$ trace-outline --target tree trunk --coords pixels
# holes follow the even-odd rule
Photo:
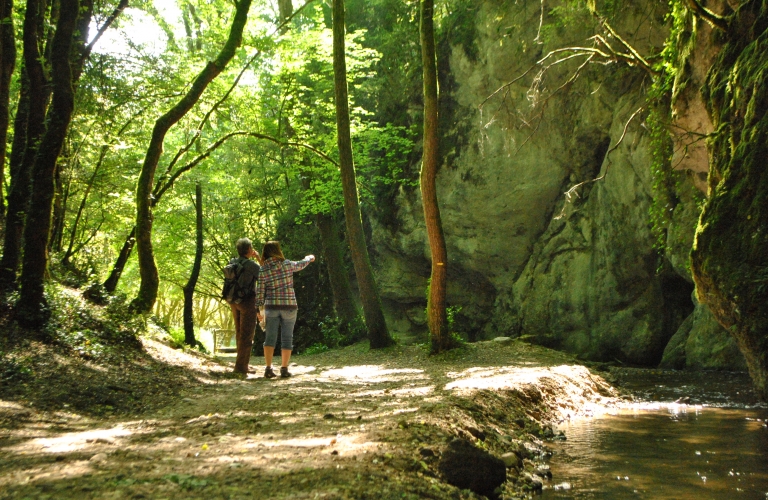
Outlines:
[[[66,196],[65,189],[62,182],[62,168],[56,168],[54,175],[54,196],[52,210],[52,221],[49,241],[48,244],[48,252],[57,251],[61,251],[61,239],[60,235],[63,230],[64,221],[66,214]],[[66,151],[63,155],[67,156]]]
[[[5,181],[6,146],[9,123],[10,99],[10,87],[16,60],[16,55],[13,20],[13,0],[0,0],[0,19],[2,23],[0,27],[0,226],[4,227],[5,221],[5,200],[3,192]]]
[[[721,35],[725,43],[707,74],[707,80],[701,91],[716,132],[707,140],[710,154],[709,195],[701,214],[691,255],[691,268],[699,301],[708,306],[720,324],[730,332],[742,352],[758,396],[768,401],[768,251],[768,170],[765,165],[768,154],[768,87],[766,83],[765,62],[768,58],[765,29],[768,24],[768,0],[749,0],[742,3],[733,16],[729,16],[727,27]]]
[[[196,189],[195,205],[196,211],[196,249],[193,267],[188,281],[183,289],[184,299],[184,304],[183,319],[185,334],[185,343],[193,347],[197,345],[194,333],[194,322],[193,307],[194,293],[196,285],[200,272],[203,254],[203,221],[202,198],[202,191],[200,182],[196,182]]]
[[[420,183],[425,220],[431,255],[432,264],[427,306],[427,318],[430,332],[432,353],[437,353],[450,349],[453,343],[450,334],[447,330],[446,303],[447,254],[436,190],[436,179],[439,159],[438,154],[438,90],[433,18],[434,0],[421,0],[421,27],[420,32],[422,51],[424,101],[423,156]]]
[[[252,0],[240,0],[237,5],[228,40],[215,60],[208,63],[193,82],[189,90],[177,104],[156,121],[138,181],[136,196],[137,211],[136,222],[136,240],[141,281],[139,291],[131,306],[138,312],[150,312],[156,300],[159,283],[158,270],[155,262],[151,239],[153,218],[151,203],[151,196],[155,173],[163,148],[164,138],[171,127],[176,123],[194,106],[209,83],[220,74],[234,55],[236,49],[240,44],[249,9]]]
[[[134,226],[128,236],[125,240],[116,262],[112,269],[110,274],[103,284],[104,290],[108,293],[112,294],[115,290],[120,277],[129,258],[136,241],[135,239],[136,227]]]
[[[44,21],[45,7],[45,0],[27,0],[23,30],[23,58],[24,64],[21,90],[14,133],[14,142],[11,157],[11,184],[9,192],[7,218],[2,263],[0,263],[0,282],[5,289],[14,288],[16,284],[16,274],[21,257],[22,237],[31,191],[31,174],[37,149],[37,145],[45,129],[45,114],[47,102],[46,80],[39,48]],[[28,86],[25,93],[24,82]],[[14,167],[17,160],[19,167]]]
[[[26,327],[39,327],[46,321],[48,316],[44,298],[44,284],[48,261],[48,246],[54,190],[54,173],[74,108],[74,94],[70,56],[73,43],[73,35],[78,25],[78,16],[80,12],[80,0],[60,0],[60,13],[52,45],[51,58],[53,94],[47,129],[42,139],[34,162],[32,194],[29,213],[24,231],[24,252],[21,277],[21,291],[18,304],[19,308],[17,320]]]
[[[348,275],[345,266],[343,256],[343,248],[340,242],[337,223],[332,216],[324,214],[318,214],[316,219],[321,241],[324,259],[326,264],[333,297],[334,308],[340,323],[340,331],[349,343],[359,339],[354,338],[356,327],[360,314],[354,301]]]
[[[382,348],[394,343],[388,332],[366,245],[358,196],[351,144],[345,57],[345,13],[344,0],[333,0],[333,56],[337,134],[344,203],[344,209],[348,239],[361,297],[366,326],[372,348]]]
[[[293,9],[292,0],[278,0],[278,4],[280,20],[282,22],[289,18],[293,13]]]
[[[68,247],[62,260],[62,264],[67,265],[73,254],[74,243],[76,238],[77,230],[78,226],[87,202],[88,197],[97,177],[109,146],[103,145],[99,158],[87,185],[73,223],[69,240]]]

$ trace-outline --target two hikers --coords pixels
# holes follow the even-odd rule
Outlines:
[[[237,353],[234,372],[241,376],[246,376],[249,371],[249,363],[255,332],[256,322],[263,320],[258,307],[263,306],[266,319],[264,350],[266,368],[264,374],[265,378],[273,378],[277,376],[272,367],[272,361],[279,328],[281,336],[281,365],[280,376],[284,378],[290,377],[288,366],[292,351],[293,330],[297,319],[297,303],[293,286],[293,273],[303,269],[316,259],[310,254],[300,261],[292,261],[285,259],[278,241],[270,241],[265,244],[261,256],[254,250],[251,240],[243,238],[237,241],[236,246],[239,258],[231,261],[225,269],[225,277],[224,296],[230,304],[234,319],[236,335]]]

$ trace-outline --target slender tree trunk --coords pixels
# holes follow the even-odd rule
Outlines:
[[[99,158],[87,185],[73,223],[69,240],[68,247],[62,260],[62,264],[67,265],[73,254],[74,243],[76,238],[77,230],[78,226],[87,202],[88,197],[98,175],[105,156],[108,149],[108,145],[103,145]]]
[[[340,321],[342,334],[350,341],[354,341],[355,327],[360,314],[354,301],[348,275],[344,264],[343,253],[343,248],[340,243],[338,227],[336,222],[332,216],[324,214],[317,214],[317,224],[320,236],[324,259],[327,267],[333,298],[334,307],[337,317]]]
[[[74,96],[72,68],[70,64],[70,55],[73,44],[73,35],[78,25],[78,16],[80,12],[80,0],[60,0],[60,13],[52,45],[51,58],[53,94],[47,129],[42,139],[34,162],[32,195],[29,213],[24,232],[24,252],[21,277],[21,291],[18,305],[19,309],[17,319],[23,325],[29,327],[40,327],[47,319],[47,310],[44,295],[44,284],[48,261],[48,241],[51,224],[52,206],[54,191],[54,177],[56,166],[66,135],[74,108]]]
[[[431,336],[431,349],[434,354],[450,349],[453,342],[447,329],[446,304],[447,254],[436,190],[436,178],[438,167],[438,90],[433,18],[434,0],[421,0],[421,27],[420,32],[422,51],[424,103],[423,150],[423,157],[420,182],[424,214],[432,261],[430,282],[427,307],[427,318]]]
[[[13,19],[13,0],[0,0],[0,39],[0,226],[5,227],[5,200],[3,192],[5,181],[6,147],[8,127],[9,127],[10,87],[16,60]]]
[[[54,220],[51,238],[51,243],[49,246],[56,252],[61,252],[63,244],[63,237],[66,214],[70,193],[72,186],[72,175],[67,175],[66,185],[61,186],[61,172],[57,169],[57,199],[54,205]],[[70,168],[71,173],[74,168]],[[58,193],[61,193],[60,197]]]
[[[66,208],[64,202],[65,195],[64,192],[64,187],[62,183],[62,168],[56,168],[54,174],[54,195],[52,207],[52,219],[50,235],[48,243],[48,252],[50,253],[55,249],[60,252],[61,246],[56,247],[56,242],[61,240],[59,235],[63,229]],[[67,156],[66,151],[63,155]]]
[[[278,4],[280,20],[283,21],[289,18],[293,13],[293,9],[292,0],[278,0]]]
[[[21,259],[22,237],[31,191],[31,175],[38,143],[43,134],[47,101],[46,80],[39,46],[42,36],[45,12],[45,0],[27,0],[23,29],[23,59],[24,63],[22,85],[14,134],[14,142],[11,159],[11,170],[12,176],[9,196],[3,256],[0,266],[0,282],[5,289],[14,288],[16,284],[16,273]],[[19,162],[18,167],[14,168],[15,161]],[[28,84],[25,92],[24,83]],[[16,157],[17,146],[19,153]]]
[[[344,209],[348,239],[361,297],[366,326],[372,348],[382,348],[394,343],[388,332],[366,245],[358,196],[351,144],[345,57],[345,11],[344,0],[333,0],[333,55],[337,133],[340,163],[340,169],[344,200]]]
[[[103,284],[104,290],[108,293],[112,294],[115,290],[120,277],[129,258],[136,241],[135,239],[136,227],[134,226],[128,236],[125,240],[117,260],[110,273],[110,274]]]
[[[193,309],[194,293],[196,285],[200,272],[203,254],[203,220],[202,197],[202,190],[200,182],[196,182],[196,189],[195,205],[196,211],[196,249],[194,262],[191,274],[187,283],[183,289],[184,297],[184,305],[183,318],[185,334],[185,343],[193,347],[197,345],[194,333],[194,320]]]
[[[153,218],[151,196],[155,173],[163,148],[164,138],[171,127],[176,123],[194,106],[209,83],[220,74],[234,55],[236,49],[240,44],[249,9],[252,0],[240,0],[237,5],[228,40],[214,61],[208,63],[193,82],[187,93],[177,104],[156,121],[138,181],[137,192],[136,240],[141,280],[139,292],[132,305],[137,312],[150,312],[156,300],[159,283],[158,270],[155,262],[151,239]]]

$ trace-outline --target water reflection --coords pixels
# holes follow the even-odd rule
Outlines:
[[[740,405],[740,409],[646,401],[609,415],[574,421],[561,426],[568,441],[551,444],[554,452],[550,465],[554,479],[547,484],[542,498],[599,499],[631,498],[672,499],[702,498],[711,499],[768,499],[768,409],[744,402],[712,401],[720,405]],[[650,386],[656,392],[669,392],[662,398],[680,397],[680,389],[655,382]],[[705,402],[708,397],[705,391],[693,390],[687,385],[688,394],[695,393],[698,401]],[[735,394],[726,387],[718,385],[718,394]]]

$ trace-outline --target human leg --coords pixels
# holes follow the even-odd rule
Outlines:
[[[235,337],[237,350],[238,354],[240,349],[241,325],[241,313],[239,309],[237,304],[230,304],[231,312],[232,310],[235,332]],[[237,363],[235,363],[234,371],[237,372]]]
[[[235,364],[235,372],[246,374],[248,369],[257,319],[256,317],[255,298],[247,299],[236,305],[239,312],[239,328],[236,328],[237,342],[237,356]]]
[[[266,321],[264,349],[265,363],[266,368],[265,375],[266,377],[271,370],[272,360],[277,339],[278,329],[280,322],[280,318],[279,311],[276,311],[267,309],[264,313]]]
[[[287,369],[291,357],[292,349],[293,332],[297,318],[297,310],[283,310],[281,316],[281,348],[281,376],[286,377],[291,376]]]

